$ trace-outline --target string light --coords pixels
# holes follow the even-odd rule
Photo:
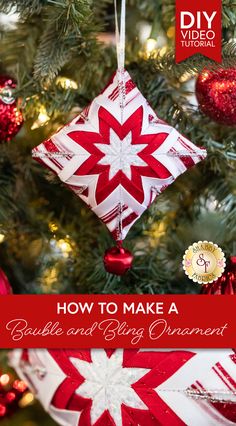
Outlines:
[[[14,376],[10,373],[5,373],[0,376],[0,418],[3,418],[16,412],[18,407],[22,406],[18,403],[24,396],[25,390],[28,394],[26,383],[18,379],[16,380]]]
[[[154,19],[154,20],[150,30],[150,26],[149,28],[149,36],[146,40],[144,46],[144,59],[146,56],[146,60],[147,59],[151,57],[156,58],[159,54],[159,50],[166,46],[167,42],[167,38],[158,21]],[[142,51],[141,54],[142,56]]]
[[[25,382],[21,380],[17,380],[19,379],[15,380],[13,384],[13,388],[17,390],[22,393],[27,389],[27,386]]]
[[[167,224],[164,220],[153,224],[148,234],[150,238],[150,242],[151,246],[155,247],[157,243],[161,238],[161,237],[165,235],[167,226]]]
[[[157,39],[152,38],[148,38],[145,44],[145,52],[148,58],[149,57],[150,57],[155,51],[157,47]]]
[[[65,238],[61,238],[57,240],[55,235],[53,236],[55,237],[50,240],[50,245],[54,254],[55,257],[59,257],[59,259],[62,255],[64,258],[68,258],[69,256],[73,251],[75,244],[70,238],[68,234]]]
[[[10,380],[10,376],[7,374],[3,374],[0,378],[0,384],[3,386],[5,386],[9,384]]]
[[[167,31],[167,37],[170,38],[170,39],[175,37],[175,26],[170,26],[168,30]]]
[[[149,59],[150,57],[155,58],[164,56],[167,51],[167,46],[159,47],[158,48],[158,44],[155,39],[148,39],[145,44],[144,51],[145,52],[140,52],[141,56],[142,56],[146,59]],[[154,46],[154,41],[155,41],[155,45]]]
[[[34,395],[30,392],[28,392],[20,399],[19,404],[18,402],[20,408],[23,408],[27,406],[32,404],[34,401]]]
[[[49,222],[48,226],[50,231],[53,233],[55,233],[58,229],[58,225],[54,222]]]
[[[31,127],[31,130],[33,130],[37,129],[42,126],[46,124],[47,124],[50,119],[50,118],[47,113],[46,108],[43,106],[41,106],[37,120],[35,121]]]
[[[16,398],[16,394],[13,392],[8,392],[6,395],[6,399],[8,403],[12,403]]]
[[[74,90],[78,89],[78,85],[75,81],[65,77],[58,77],[56,81],[56,84],[60,85],[63,89],[74,89]]]
[[[61,251],[64,257],[68,257],[69,255],[73,250],[71,243],[67,237],[66,239],[62,239],[58,240],[56,244],[57,246]]]
[[[49,268],[44,271],[42,279],[44,292],[45,291],[48,291],[49,288],[50,290],[52,286],[57,283],[58,279],[58,271],[56,267],[51,267],[53,268]]]
[[[166,53],[168,49],[167,46],[163,46],[160,50],[159,48],[158,55],[161,57],[163,57]]]
[[[5,239],[5,235],[0,233],[0,245]]]

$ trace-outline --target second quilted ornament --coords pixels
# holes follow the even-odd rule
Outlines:
[[[159,195],[180,175],[206,157],[205,149],[197,147],[172,127],[158,118],[155,113],[132,80],[129,74],[124,68],[125,1],[122,0],[121,31],[120,37],[117,27],[118,51],[118,69],[107,86],[78,117],[60,130],[48,140],[41,144],[33,150],[33,156],[40,162],[55,172],[61,180],[73,190],[106,225],[118,246],[108,250],[104,257],[104,263],[107,271],[121,275],[129,269],[132,263],[132,255],[121,246],[122,242],[133,224]]]
[[[15,368],[18,374],[40,401],[47,412],[62,426],[219,426],[236,425],[236,370],[235,366],[236,358],[235,353],[231,350],[161,350],[157,349],[109,350],[98,349],[84,350],[73,350],[19,349],[12,352],[10,356],[11,366]]]

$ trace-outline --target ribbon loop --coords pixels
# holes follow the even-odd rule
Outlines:
[[[114,0],[115,16],[116,41],[117,51],[117,58],[118,68],[119,72],[124,70],[125,58],[125,44],[126,18],[126,0],[121,0],[121,8],[120,23],[120,27],[118,21],[117,4],[117,0]]]

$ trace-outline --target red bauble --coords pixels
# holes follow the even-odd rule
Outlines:
[[[201,293],[204,294],[225,295],[235,295],[236,293],[236,256],[230,258],[229,263],[225,271],[221,277],[216,281],[212,283],[204,285],[202,287]]]
[[[113,247],[107,250],[106,251],[104,255],[104,265],[107,272],[117,275],[123,275],[131,268],[133,260],[133,256],[131,252],[124,248],[119,246],[115,247]]]
[[[12,293],[12,289],[9,282],[7,277],[3,271],[4,270],[0,269],[0,296],[3,295],[8,295]]]
[[[23,118],[21,112],[17,108],[16,100],[12,97],[12,93],[11,89],[13,89],[17,86],[15,80],[8,76],[0,76],[0,142],[5,142],[9,141],[17,134],[21,127],[23,123]]]
[[[215,121],[227,125],[236,125],[236,68],[230,68],[228,69],[221,69],[218,71],[214,71],[204,70],[198,77],[196,85],[196,96],[199,103],[199,107],[202,112]]]

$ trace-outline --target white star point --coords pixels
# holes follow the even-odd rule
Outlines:
[[[114,421],[117,426],[122,426],[122,418],[121,405],[125,404],[130,407],[145,410],[149,409],[147,407],[139,397],[131,386],[151,370],[143,368],[127,368],[123,367],[123,350],[116,350],[109,358],[103,349],[91,349],[91,363],[72,357],[70,360],[84,378],[85,380],[82,384],[76,391],[78,395],[92,400],[91,415],[91,422],[93,426],[105,411],[108,410]]]
[[[110,144],[95,144],[98,149],[105,155],[99,162],[99,164],[106,165],[110,165],[109,178],[112,179],[120,169],[131,180],[131,166],[145,166],[147,165],[141,158],[138,154],[146,147],[146,144],[132,144],[132,134],[130,131],[122,141],[119,137],[114,131],[113,129],[110,129]]]

